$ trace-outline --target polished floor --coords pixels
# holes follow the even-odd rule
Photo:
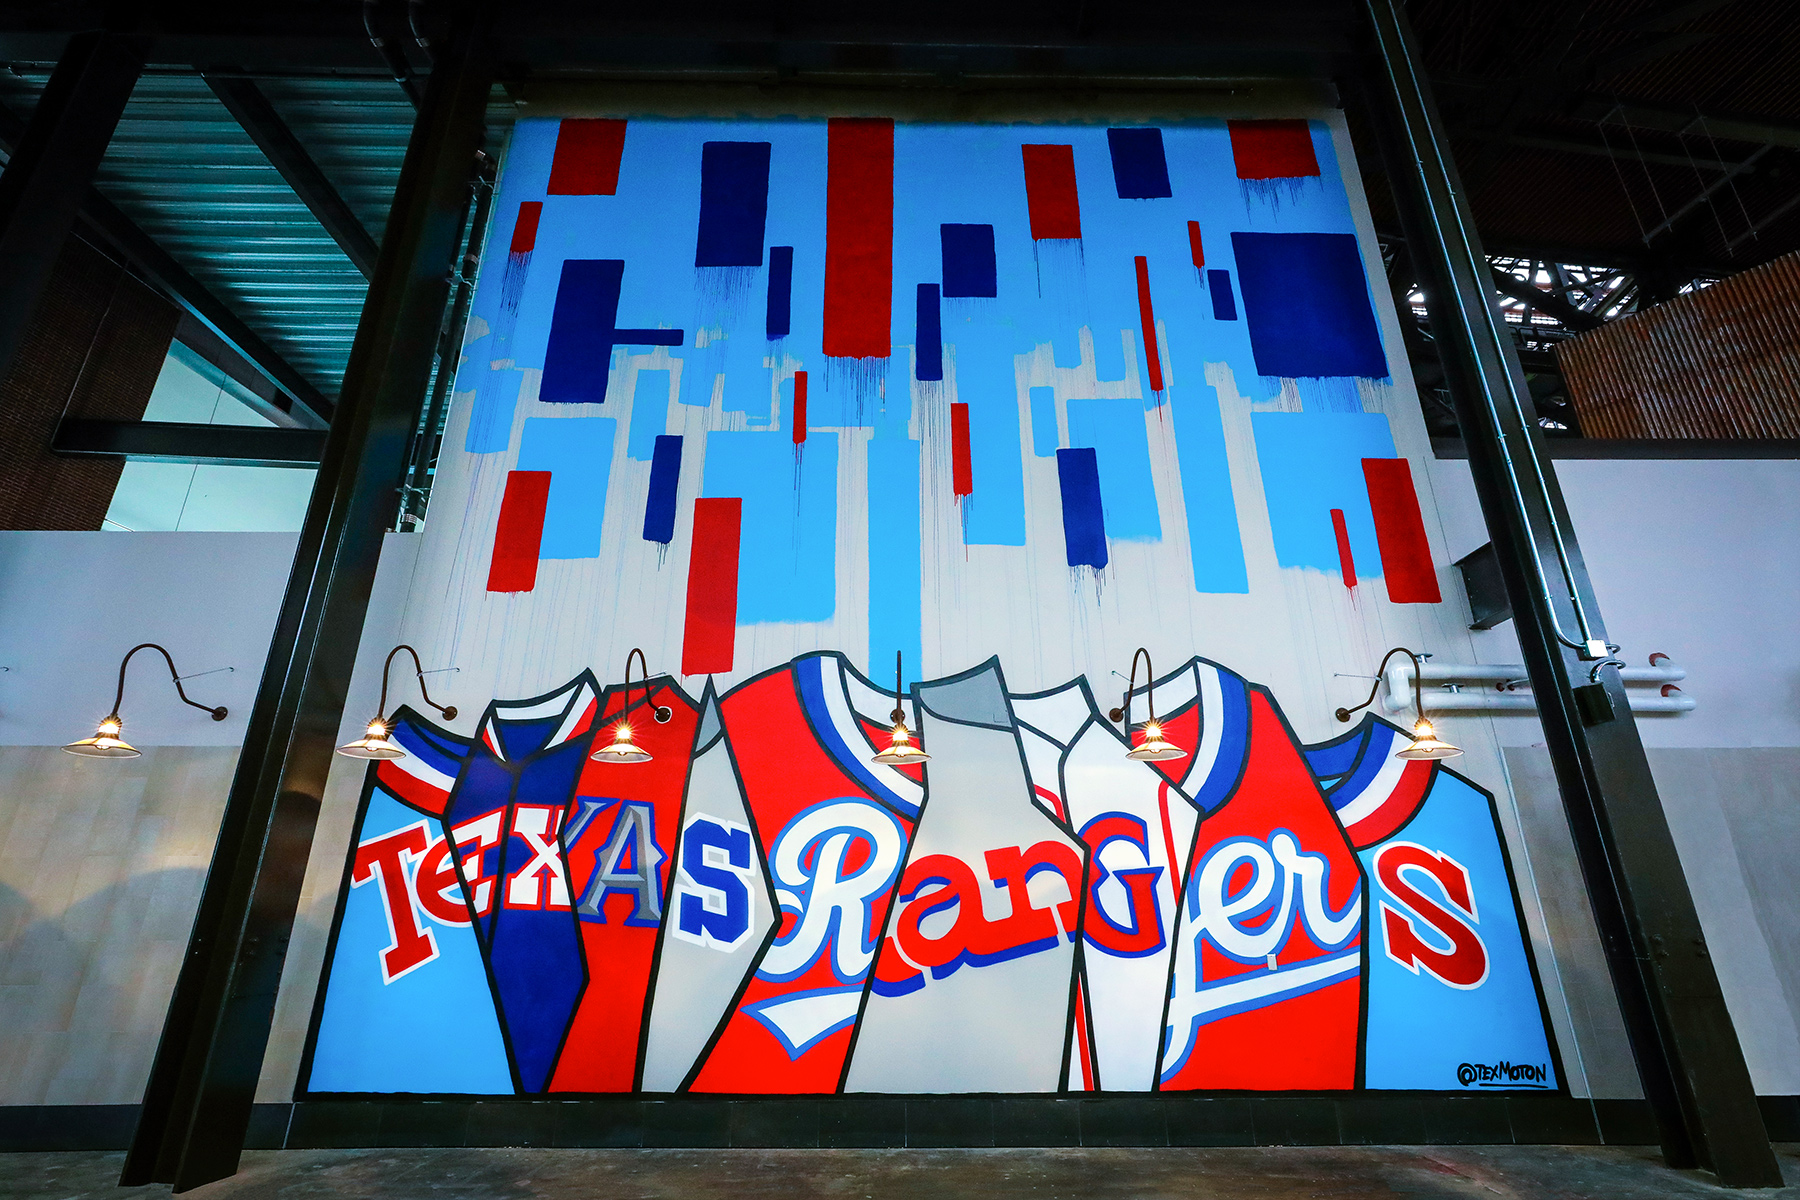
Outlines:
[[[187,1193],[198,1200],[296,1200],[379,1197],[383,1200],[528,1200],[573,1197],[619,1200],[754,1198],[777,1200],[960,1200],[1112,1200],[1364,1198],[1543,1198],[1547,1200],[1621,1200],[1749,1195],[1800,1199],[1800,1146],[1784,1146],[1781,1162],[1790,1187],[1747,1194],[1720,1188],[1702,1173],[1667,1171],[1649,1148],[1506,1147],[1360,1148],[874,1150],[600,1150],[500,1149],[266,1151],[247,1153],[239,1176]],[[0,1155],[0,1200],[123,1200],[169,1194],[164,1186],[119,1190],[116,1181],[122,1153],[22,1153]]]

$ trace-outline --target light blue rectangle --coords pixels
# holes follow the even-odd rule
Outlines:
[[[667,422],[671,388],[671,372],[667,370],[641,370],[637,372],[630,416],[627,453],[635,461],[648,462],[653,458],[656,438],[667,433]]]
[[[469,423],[465,438],[465,453],[492,453],[509,449],[511,430],[523,377],[519,370],[489,370],[481,370],[477,376]]]
[[[1395,452],[1387,417],[1379,413],[1304,412],[1300,413],[1252,413],[1252,424],[1277,561],[1282,566],[1312,567],[1332,573],[1341,569],[1331,510],[1343,511],[1358,578],[1372,578],[1381,575],[1379,551],[1361,461],[1364,457],[1393,458]]]
[[[1030,388],[1030,404],[1033,451],[1037,457],[1053,457],[1059,446],[1059,436],[1053,387],[1040,386]]]
[[[921,662],[922,584],[920,521],[920,443],[911,440],[883,439],[868,443],[869,644],[868,673],[878,678],[896,651],[901,651],[916,670]]]
[[[738,624],[811,622],[829,620],[835,611],[836,492],[838,443],[837,434],[812,432],[803,446],[796,446],[785,432],[710,432],[706,439],[702,497],[737,497],[743,500],[739,568]]]
[[[1195,587],[1196,592],[1246,594],[1249,588],[1238,517],[1232,487],[1221,415],[1214,388],[1172,387],[1169,394]]]
[[[598,557],[617,422],[616,418],[530,418],[525,421],[516,469],[524,471],[550,471],[552,475],[539,553],[540,559],[581,559]]]
[[[1106,531],[1114,540],[1161,540],[1162,533],[1152,477],[1143,406],[1139,400],[1085,399],[1067,401],[1071,447],[1092,447],[1096,453]]]
[[[973,494],[963,498],[965,544],[1024,546],[1026,537],[1018,397],[1011,348],[992,329],[966,328],[966,339],[955,344],[956,400],[968,405]],[[951,335],[946,321],[946,339]]]

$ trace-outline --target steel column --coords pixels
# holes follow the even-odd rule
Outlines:
[[[78,212],[144,65],[145,40],[116,34],[90,33],[71,37],[0,179],[0,325],[0,380],[6,377]]]
[[[1781,1178],[1651,773],[1616,668],[1610,664],[1597,608],[1557,481],[1535,428],[1525,379],[1493,298],[1493,282],[1401,0],[1364,0],[1371,19],[1367,103],[1431,311],[1433,331],[1468,448],[1472,475],[1498,557],[1534,695],[1643,1085],[1657,1120],[1665,1160],[1673,1167],[1704,1165],[1731,1186],[1780,1186]],[[1614,718],[1578,706],[1575,688],[1599,682]]]
[[[429,376],[478,150],[491,77],[483,36],[467,21],[456,31],[432,72],[407,153],[321,465],[187,952],[170,1007],[122,1183],[168,1182],[179,1192],[230,1175],[237,1169],[274,1012],[281,972],[383,539],[395,511],[409,443]]]

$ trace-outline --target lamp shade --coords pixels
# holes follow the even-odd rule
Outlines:
[[[653,756],[633,742],[631,726],[627,721],[620,721],[614,726],[614,741],[590,755],[590,761],[628,764],[652,761]]]
[[[1421,717],[1415,724],[1411,744],[1395,753],[1394,758],[1410,760],[1440,760],[1458,756],[1464,753],[1461,749],[1439,739],[1432,724]]]
[[[344,756],[363,759],[388,760],[406,757],[407,752],[390,739],[388,725],[379,718],[370,722],[363,737],[339,747],[337,753]]]
[[[61,747],[64,751],[78,756],[119,759],[140,757],[141,751],[122,739],[122,723],[116,715],[110,715],[100,722],[93,737],[78,740]]]
[[[1165,761],[1186,757],[1188,752],[1166,741],[1159,723],[1151,721],[1141,726],[1145,739],[1128,751],[1127,758],[1140,761]]]
[[[890,745],[872,758],[872,762],[885,765],[905,765],[927,761],[931,757],[922,748],[912,742],[904,721],[898,721],[893,727],[890,737]]]

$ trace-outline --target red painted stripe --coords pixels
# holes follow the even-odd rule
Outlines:
[[[827,220],[823,334],[823,351],[827,356],[887,358],[890,352],[893,220],[893,162],[894,124],[891,119],[835,118],[828,122]]]
[[[733,666],[738,590],[738,575],[742,504],[739,498],[696,499],[685,612],[682,672],[691,675],[730,671]]]
[[[972,495],[972,464],[971,460],[968,405],[963,403],[951,405],[952,462],[953,474],[953,495],[960,496]]]
[[[1373,811],[1345,831],[1355,849],[1362,850],[1386,840],[1411,820],[1427,794],[1437,763],[1426,760],[1415,760],[1407,763],[1389,796]]]
[[[627,122],[619,119],[566,119],[561,121],[547,191],[547,195],[612,195],[616,192]]]
[[[1389,599],[1396,603],[1440,603],[1442,598],[1431,557],[1431,553],[1408,462],[1402,458],[1391,459],[1365,458],[1362,462]]]
[[[1034,240],[1080,238],[1082,234],[1072,145],[1024,144],[1022,151],[1031,233]]]
[[[1191,220],[1187,223],[1192,262],[1196,268],[1203,268],[1205,264],[1201,231],[1197,221]]]
[[[1169,784],[1165,779],[1158,783],[1158,799],[1166,853],[1170,871],[1171,882],[1175,895],[1180,898],[1182,886],[1182,866],[1173,836],[1170,812]]]
[[[804,443],[808,435],[807,405],[808,401],[808,374],[804,371],[797,371],[794,377],[794,391],[792,440],[797,445]]]
[[[1049,789],[1033,784],[1033,791],[1046,803],[1059,819],[1067,820],[1061,797]]]
[[[1346,588],[1356,588],[1358,581],[1353,556],[1343,511],[1339,509],[1332,509],[1331,516],[1335,534],[1343,581]]]
[[[1081,1091],[1095,1091],[1095,1083],[1090,1042],[1087,1030],[1087,999],[1085,995],[1085,988],[1082,981],[1077,981],[1075,1024],[1074,1033],[1078,1043],[1081,1078]]]
[[[1138,255],[1135,260],[1139,309],[1151,387],[1154,392],[1161,392],[1164,388],[1164,383],[1157,339],[1146,257]]]
[[[1309,124],[1304,120],[1235,120],[1228,123],[1237,177],[1241,179],[1262,179],[1319,176],[1320,170],[1313,147]]]
[[[509,249],[512,254],[530,253],[534,248],[543,206],[542,202],[531,201],[520,203]]]
[[[551,471],[509,471],[496,526],[487,590],[491,592],[524,592],[534,590],[539,551],[551,479]]]

